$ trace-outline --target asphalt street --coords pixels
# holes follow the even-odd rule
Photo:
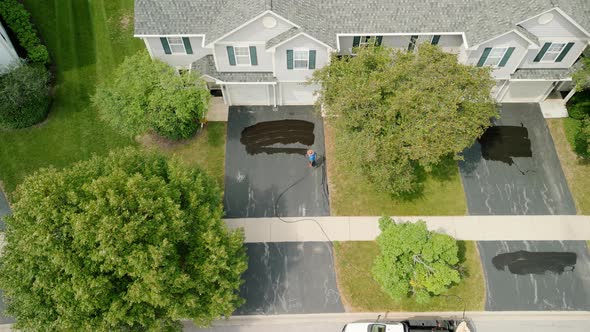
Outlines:
[[[325,154],[323,126],[322,118],[314,110],[312,106],[286,106],[277,108],[261,106],[232,106],[229,111],[226,150],[224,204],[226,218],[235,218],[319,216],[326,216],[330,214],[325,164],[322,159]],[[309,148],[318,154],[318,163],[316,168],[309,168],[305,154]]]
[[[576,214],[576,209],[557,155],[552,138],[538,104],[507,103],[502,106],[500,119],[494,120],[494,124],[474,145],[463,152],[464,160],[459,162],[460,171],[470,215],[569,215]]]

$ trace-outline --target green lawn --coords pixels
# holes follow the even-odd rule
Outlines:
[[[577,208],[579,214],[588,215],[590,214],[590,177],[590,161],[579,159],[573,151],[574,141],[574,135],[581,121],[569,118],[563,119],[547,119],[547,123],[550,130],[559,159]]]
[[[346,166],[336,154],[334,144],[334,128],[325,122],[325,138],[331,211],[333,215],[389,215],[396,216],[419,215],[465,215],[467,210],[464,193],[456,161],[448,160],[431,175],[427,176],[424,185],[424,191],[420,196],[409,199],[394,199],[389,195],[380,191],[361,177],[357,176],[352,170],[346,168]]]
[[[47,121],[35,127],[23,130],[0,132],[0,180],[4,182],[5,188],[9,194],[24,177],[39,168],[51,165],[62,167],[89,157],[94,153],[103,154],[116,147],[136,144],[129,138],[122,137],[99,120],[95,110],[90,106],[89,96],[94,93],[96,82],[104,79],[125,57],[143,48],[143,42],[133,37],[133,0],[94,0],[90,1],[68,0],[51,1],[25,0],[25,5],[32,15],[33,20],[47,45],[57,72],[57,82],[53,104]]]
[[[198,133],[195,137],[184,141],[174,142],[150,135],[144,135],[141,139],[142,145],[149,149],[155,149],[169,156],[179,157],[188,167],[198,166],[205,170],[216,179],[222,191],[224,187],[225,138],[226,138],[226,122],[209,122],[202,132]]]
[[[378,255],[379,249],[376,242],[336,242],[334,246],[337,280],[342,299],[348,311],[367,312],[405,311],[413,312],[432,311],[463,311],[464,304],[457,296],[465,301],[466,311],[484,311],[485,288],[482,268],[476,243],[471,241],[459,241],[460,254],[466,273],[461,283],[451,288],[443,296],[433,297],[429,303],[419,304],[411,298],[404,299],[398,303],[393,300],[381,290],[380,286],[373,279],[371,273],[374,258]]]

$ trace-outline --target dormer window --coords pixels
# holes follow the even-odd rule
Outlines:
[[[299,50],[295,49],[293,52],[294,69],[308,69],[309,58],[309,54],[308,50]]]
[[[554,62],[565,47],[567,43],[551,43],[550,47],[548,48],[541,61],[552,62]]]
[[[251,64],[250,57],[250,52],[249,47],[241,47],[235,46],[234,48],[236,63],[238,65],[249,65]]]
[[[484,64],[484,66],[488,66],[497,67],[501,60],[504,56],[508,48],[493,48],[489,54]]]
[[[556,43],[548,42],[543,45],[540,51],[534,59],[533,62],[561,62],[565,57],[573,46],[574,46],[574,42],[566,43]]]
[[[181,37],[167,37],[169,46],[172,53],[175,54],[186,54],[186,53],[183,41]]]

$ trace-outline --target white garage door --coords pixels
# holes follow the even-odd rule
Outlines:
[[[270,105],[271,96],[269,90],[272,89],[272,86],[266,85],[250,84],[238,85],[226,85],[225,93],[228,95],[230,105]]]
[[[501,102],[539,102],[543,100],[541,100],[547,93],[552,86],[552,82],[542,81],[537,82],[533,81],[513,81],[509,83],[508,89]]]
[[[315,98],[313,92],[317,90],[317,86],[309,85],[302,83],[280,83],[279,86],[283,105],[311,105],[315,103]]]

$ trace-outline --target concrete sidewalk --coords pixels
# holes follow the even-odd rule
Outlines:
[[[448,234],[459,240],[488,241],[533,240],[541,241],[546,240],[590,240],[590,216],[576,216],[568,215],[560,216],[552,215],[548,216],[430,216],[393,217],[397,221],[410,221],[425,220],[430,230]],[[317,241],[372,241],[379,235],[378,221],[379,217],[308,217],[306,218],[283,218],[290,222],[284,222],[277,218],[263,218],[225,219],[226,223],[230,229],[243,228],[245,233],[245,242],[294,242]]]

